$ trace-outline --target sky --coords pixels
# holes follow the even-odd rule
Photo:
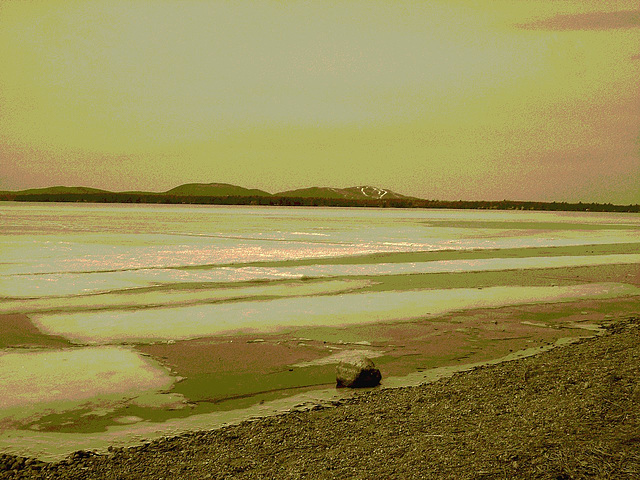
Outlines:
[[[273,192],[315,186],[372,185],[423,198],[447,200],[510,200],[640,203],[640,11],[637,1],[576,0],[258,1],[129,0],[125,1],[0,1],[0,191],[59,185],[83,186],[108,189],[164,191],[186,182],[229,183]]]

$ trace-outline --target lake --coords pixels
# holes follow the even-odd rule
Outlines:
[[[430,371],[493,360],[520,350],[544,349],[565,338],[583,335],[604,320],[632,313],[640,294],[640,215],[615,213],[343,208],[23,203],[3,202],[0,211],[0,450],[52,458],[77,448],[101,449],[112,443],[125,445],[192,428],[204,428],[351,394],[333,389],[335,363],[357,349],[373,358],[383,371],[383,385],[394,386],[428,377]]]

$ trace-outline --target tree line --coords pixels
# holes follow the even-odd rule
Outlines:
[[[402,208],[476,209],[511,210],[568,211],[621,212],[640,213],[640,205],[616,205],[609,203],[586,203],[513,201],[509,200],[495,201],[466,201],[428,200],[412,198],[394,199],[349,199],[266,196],[187,196],[160,194],[108,192],[102,193],[61,194],[47,193],[34,193],[0,192],[0,201],[37,202],[68,202],[113,203],[172,204],[246,205],[285,206],[355,207]]]

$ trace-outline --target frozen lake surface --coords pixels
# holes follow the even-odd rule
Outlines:
[[[506,354],[510,347],[529,347],[525,342],[555,341],[559,336],[550,316],[488,320],[480,314],[463,325],[439,323],[445,314],[517,306],[609,301],[639,296],[640,217],[636,214],[345,208],[307,208],[173,205],[32,204],[0,203],[0,319],[5,348],[0,350],[0,450],[24,437],[24,445],[55,437],[41,451],[52,452],[55,444],[79,447],[64,435],[90,435],[102,429],[125,436],[149,421],[159,433],[197,427],[226,398],[251,398],[265,391],[288,391],[330,383],[332,364],[352,349],[364,349],[394,373],[407,375],[421,365],[440,365],[456,358],[482,359]],[[261,377],[251,373],[256,364],[266,371]],[[242,405],[258,405],[258,396]],[[87,446],[98,437],[86,436]]]

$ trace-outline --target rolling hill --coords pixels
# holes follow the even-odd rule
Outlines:
[[[111,193],[105,190],[87,187],[77,187],[57,186],[52,187],[36,188],[12,192],[11,193],[27,195],[48,194],[58,195],[71,194],[92,194]],[[2,193],[8,193],[7,191]]]
[[[315,187],[291,190],[273,194],[257,189],[251,189],[223,183],[193,183],[179,186],[164,192],[129,191],[114,192],[95,188],[59,186],[29,189],[18,191],[0,191],[0,201],[35,202],[83,202],[106,203],[187,204],[297,206],[428,208],[516,210],[563,211],[623,212],[640,212],[640,205],[614,205],[610,204],[525,201],[472,201],[429,200],[402,195],[392,191],[372,186],[358,186],[345,188]]]
[[[278,193],[274,196],[283,197],[312,198],[347,199],[357,200],[408,199],[416,198],[406,196],[381,188],[369,186],[356,186],[346,188],[314,187],[292,190]]]
[[[273,196],[269,193],[258,189],[248,189],[243,187],[222,183],[193,183],[179,186],[162,193],[166,195],[187,196],[210,196],[214,197],[237,196]]]

